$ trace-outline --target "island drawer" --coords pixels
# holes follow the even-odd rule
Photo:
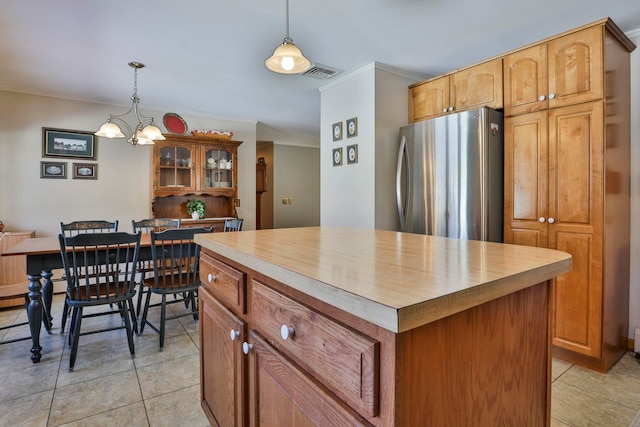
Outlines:
[[[234,307],[238,309],[243,313],[246,313],[246,275],[242,272],[218,260],[201,251],[200,262],[200,276],[202,285],[230,308]]]
[[[288,297],[253,279],[251,285],[251,313],[254,328],[261,332],[275,347],[294,360],[343,400],[363,414],[377,417],[379,406],[379,344],[376,340],[351,329]]]

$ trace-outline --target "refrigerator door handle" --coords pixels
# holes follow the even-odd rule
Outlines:
[[[410,176],[406,136],[402,136],[398,155],[396,179],[396,194],[397,206],[401,227],[401,231],[405,229],[408,211],[408,205],[410,190]],[[405,176],[405,190],[404,199],[403,201],[402,186],[402,170],[403,166],[406,167]]]

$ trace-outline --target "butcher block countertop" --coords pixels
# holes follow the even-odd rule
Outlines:
[[[403,332],[512,293],[571,271],[571,256],[566,253],[549,249],[368,229],[337,227],[306,227],[298,228],[206,234],[196,235],[196,240],[202,247],[276,280],[295,289],[396,333]]]

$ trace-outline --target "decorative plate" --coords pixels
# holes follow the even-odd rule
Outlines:
[[[163,117],[163,123],[165,127],[171,134],[180,135],[186,135],[188,128],[187,124],[182,117],[175,113],[166,113]]]

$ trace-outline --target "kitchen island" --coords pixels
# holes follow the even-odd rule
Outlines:
[[[212,425],[333,425],[420,426],[550,425],[551,362],[549,300],[551,279],[572,269],[570,254],[546,249],[376,230],[335,227],[313,227],[199,235],[195,239],[202,246],[200,308],[201,390],[202,406]]]

